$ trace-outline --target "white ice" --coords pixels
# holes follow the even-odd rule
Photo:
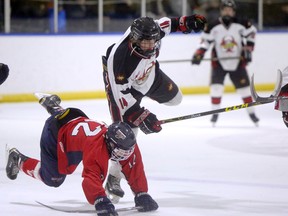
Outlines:
[[[149,186],[149,192],[159,205],[159,209],[154,213],[122,212],[118,215],[161,215],[170,216],[174,215],[191,216],[288,216],[288,137],[287,129],[282,121],[280,112],[274,110],[274,103],[254,107],[260,119],[259,127],[255,127],[249,118],[245,109],[223,113],[219,117],[216,127],[212,128],[209,116],[175,122],[162,125],[163,129],[160,133],[148,135],[139,132],[138,141],[142,154]],[[5,172],[5,145],[18,148],[22,153],[35,158],[39,158],[39,141],[42,127],[49,114],[37,103],[14,103],[0,104],[0,214],[7,216],[52,216],[74,215],[70,213],[57,212],[38,205],[35,201],[40,201],[50,205],[73,208],[94,208],[88,205],[81,187],[81,164],[77,169],[75,173],[67,177],[63,185],[58,188],[51,188],[21,172],[15,181],[7,179]],[[149,100],[144,100],[143,104],[161,119],[171,118],[211,110],[209,95],[184,96],[183,103],[177,107],[168,107]],[[90,118],[111,123],[108,111],[106,100],[86,100],[84,101],[63,101],[61,106],[66,107],[71,106],[80,108],[87,113]],[[126,193],[123,199],[117,204],[116,208],[130,207],[134,205],[133,195],[124,179],[123,179],[121,183]],[[236,94],[225,94],[221,107],[242,104],[240,97]],[[260,96],[269,96],[264,91]]]

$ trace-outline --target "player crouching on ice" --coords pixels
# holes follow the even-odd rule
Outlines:
[[[281,90],[279,94],[280,99],[275,102],[275,110],[283,111],[282,112],[282,116],[284,124],[288,127],[288,67],[287,67],[283,70],[282,74],[283,78],[282,79],[282,86]],[[283,97],[285,98],[280,98]]]
[[[83,179],[82,186],[85,196],[90,204],[95,205],[96,213],[100,216],[117,216],[118,214],[114,206],[108,198],[102,185],[107,175],[109,158],[120,162],[123,168],[123,172],[135,196],[135,205],[139,211],[144,212],[158,210],[158,205],[148,193],[148,187],[141,155],[136,143],[135,135],[129,125],[123,122],[115,122],[108,127],[103,123],[91,120],[80,110],[75,108],[70,108],[64,109],[59,105],[61,101],[57,95],[42,95],[39,102],[51,115],[46,121],[42,133],[40,142],[41,154],[41,161],[26,156],[21,153],[15,148],[8,150],[8,159],[6,169],[7,176],[12,180],[16,179],[20,170],[32,177],[41,181],[45,184],[52,187],[59,187],[64,181],[67,175],[73,173],[80,162],[83,161],[83,170],[82,175]]]

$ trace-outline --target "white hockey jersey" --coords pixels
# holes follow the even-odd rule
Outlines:
[[[230,24],[228,28],[219,21],[214,25],[209,26],[201,35],[201,41],[200,48],[209,49],[212,44],[213,50],[216,55],[216,57],[220,59],[223,58],[236,57],[232,60],[220,60],[219,62],[224,70],[231,71],[235,71],[239,63],[241,55],[243,48],[243,44],[251,43],[254,47],[255,40],[255,36],[257,29],[252,25],[248,27],[236,22]],[[239,59],[236,58],[239,57]]]
[[[137,91],[144,95],[148,92],[152,85],[154,81],[155,75],[155,69],[158,65],[156,59],[158,55],[156,54],[150,57],[151,58],[146,58],[138,53],[134,51],[129,42],[130,26],[124,34],[120,41],[115,44],[112,48],[107,61],[108,78],[113,95],[119,109],[121,116],[123,116],[127,110],[134,106],[139,106],[137,99],[133,94],[132,91]],[[171,33],[171,18],[164,17],[160,19],[155,21],[159,26],[161,30],[161,36],[163,37]]]

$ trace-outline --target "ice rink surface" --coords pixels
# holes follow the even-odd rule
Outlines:
[[[288,216],[288,128],[283,124],[280,111],[274,111],[274,103],[254,107],[257,115],[260,119],[259,128],[255,126],[249,118],[245,109],[223,113],[219,117],[216,127],[211,127],[210,116],[169,123],[162,125],[163,129],[160,133],[147,135],[140,132],[137,137],[143,158],[151,196],[159,203],[159,209],[155,212],[149,213],[127,212],[120,212],[119,216],[123,215],[209,216]],[[39,158],[39,141],[42,128],[48,114],[37,102],[30,103],[14,103],[0,104],[0,214],[4,216],[49,216],[80,215],[69,213],[57,212],[38,205],[36,200],[50,205],[78,209],[94,208],[87,203],[81,187],[81,164],[77,169],[75,173],[67,177],[63,185],[58,188],[51,188],[21,172],[13,182],[7,178],[5,172],[5,145],[18,148],[22,153],[35,158]],[[182,104],[176,107],[168,107],[149,100],[144,100],[143,105],[156,114],[159,119],[164,119],[211,110],[209,95],[184,96]],[[62,101],[62,107],[77,107],[83,110],[90,118],[111,124],[106,100],[87,100],[83,101]],[[133,195],[124,179],[121,183],[126,195],[115,206],[119,208],[135,206]],[[243,104],[238,94],[226,94],[223,98],[221,107]],[[270,94],[261,92],[262,97]]]

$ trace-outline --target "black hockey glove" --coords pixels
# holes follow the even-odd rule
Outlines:
[[[149,194],[145,192],[142,192],[137,194],[136,195],[134,199],[136,208],[137,207],[143,207],[138,210],[140,212],[154,211],[158,209],[158,205],[154,199],[153,201],[153,199]]]
[[[98,196],[95,202],[95,208],[98,216],[118,216],[118,213],[116,211],[114,206],[109,199],[105,196]]]
[[[204,29],[205,25],[207,22],[205,17],[201,15],[193,14],[195,15],[189,16],[185,16],[179,17],[178,22],[179,20],[179,30],[183,32],[184,33],[191,33],[192,31],[192,30],[197,33],[198,32],[202,31]]]
[[[132,127],[139,127],[145,134],[156,133],[160,132],[162,129],[161,124],[160,126],[159,121],[156,116],[156,115],[150,112],[149,110],[145,109],[142,107],[139,111],[132,114],[128,119],[128,120]]]
[[[201,48],[197,50],[196,51],[193,56],[191,63],[194,64],[199,65],[201,62],[205,54],[206,50],[207,49]]]
[[[0,64],[0,85],[6,80],[9,74],[9,69],[8,65],[1,63]]]
[[[243,48],[243,57],[246,62],[246,63],[250,63],[252,60],[252,49],[254,48],[246,46]]]
[[[282,112],[282,115],[283,121],[287,128],[288,126],[288,112]]]

